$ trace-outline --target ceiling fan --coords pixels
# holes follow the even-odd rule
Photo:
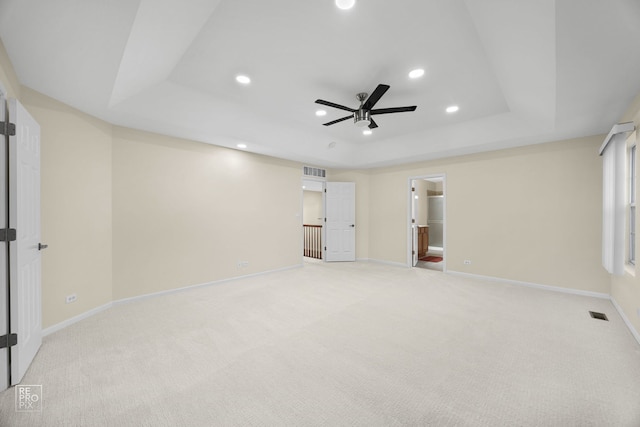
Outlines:
[[[335,124],[353,117],[355,125],[359,127],[363,127],[367,126],[371,129],[377,128],[378,126],[371,116],[375,115],[402,112],[416,111],[417,106],[398,107],[390,108],[373,109],[374,106],[391,86],[380,83],[369,97],[367,93],[358,93],[356,96],[360,102],[360,106],[357,110],[342,105],[319,99],[315,101],[316,103],[351,112],[352,114],[323,124],[329,126]]]

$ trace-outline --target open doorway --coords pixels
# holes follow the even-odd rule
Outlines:
[[[302,187],[303,193],[302,225],[303,229],[303,261],[318,260],[329,262],[351,262],[356,261],[356,217],[355,182],[332,182],[308,180],[304,179]]]
[[[410,199],[411,203],[409,229],[411,237],[409,254],[410,264],[414,267],[440,271],[446,271],[445,244],[446,196],[445,174],[410,178]]]
[[[324,209],[322,192],[325,184],[321,181],[311,180],[303,180],[302,186],[303,192],[303,258],[305,262],[322,260],[322,241],[323,213]]]

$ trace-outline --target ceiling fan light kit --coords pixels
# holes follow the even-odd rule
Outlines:
[[[373,109],[374,106],[391,86],[380,83],[369,97],[367,93],[360,92],[356,96],[361,105],[358,109],[354,109],[328,101],[317,99],[315,102],[319,104],[351,112],[353,114],[322,124],[328,126],[353,118],[354,122],[357,127],[369,127],[370,130],[379,127],[371,116],[381,114],[415,111],[417,106],[398,107],[377,109]]]
[[[367,127],[371,125],[370,111],[362,110],[364,109],[360,109],[355,112],[354,113],[354,122],[357,127]]]

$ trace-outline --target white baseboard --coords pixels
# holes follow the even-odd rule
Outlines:
[[[492,281],[511,284],[528,287],[546,290],[563,293],[606,299],[610,299],[610,294],[561,287],[514,280],[495,277],[468,273],[448,270],[447,273],[449,274],[476,279],[488,281]]]
[[[408,264],[403,263],[374,259],[368,258],[366,259],[358,259],[358,261],[361,261],[373,263],[387,265],[391,266],[409,268]]]
[[[112,307],[113,303],[112,302],[99,306],[81,314],[68,319],[42,330],[42,335],[43,337],[51,334],[67,327],[80,321],[90,317]]]
[[[135,301],[143,300],[163,295],[178,293],[197,288],[221,284],[242,279],[260,276],[272,273],[285,271],[303,267],[303,264],[297,264],[291,266],[245,275],[209,282],[199,284],[191,285],[184,287],[172,289],[121,299],[112,301],[114,305],[120,305]]]
[[[293,269],[302,267],[304,265],[300,264],[277,269],[230,278],[216,281],[163,291],[117,300],[108,303],[90,310],[86,312],[63,321],[47,328],[42,331],[42,336],[46,336],[65,328],[73,324],[90,317],[98,313],[114,306],[140,300],[151,298],[158,296],[163,295],[181,292],[200,287],[209,286],[224,283],[241,279],[259,276]]]
[[[610,300],[615,308],[622,318],[625,324],[635,339],[640,345],[640,334],[634,327],[622,309],[613,297],[609,294],[559,287],[519,281],[480,275],[454,271],[448,271],[448,273],[455,275],[477,279],[490,281],[494,281],[529,287],[563,293],[592,297]]]
[[[153,297],[186,291],[191,289],[225,283],[246,278],[255,277],[277,272],[285,271],[303,267],[303,263],[282,268],[230,278],[163,291],[117,300],[100,306],[51,326],[42,330],[42,336],[46,336],[63,329],[73,324],[90,317],[114,306],[140,300],[144,300]],[[618,312],[636,340],[640,343],[640,334],[635,329],[621,308],[612,296],[602,293],[539,284],[461,272],[448,270],[448,274],[488,281],[493,281],[540,289],[577,295],[593,297],[610,300]],[[360,261],[407,268],[407,264],[382,260],[372,259],[357,259]]]
[[[639,345],[640,343],[640,333],[636,330],[631,322],[617,302],[614,298],[615,297],[611,296],[610,299],[612,303],[622,318],[624,322],[638,343]]]

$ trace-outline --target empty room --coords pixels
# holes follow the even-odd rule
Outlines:
[[[640,141],[640,8],[639,0],[313,0],[0,0],[0,187],[0,427],[41,426],[640,426],[640,270],[637,265],[637,145]]]

